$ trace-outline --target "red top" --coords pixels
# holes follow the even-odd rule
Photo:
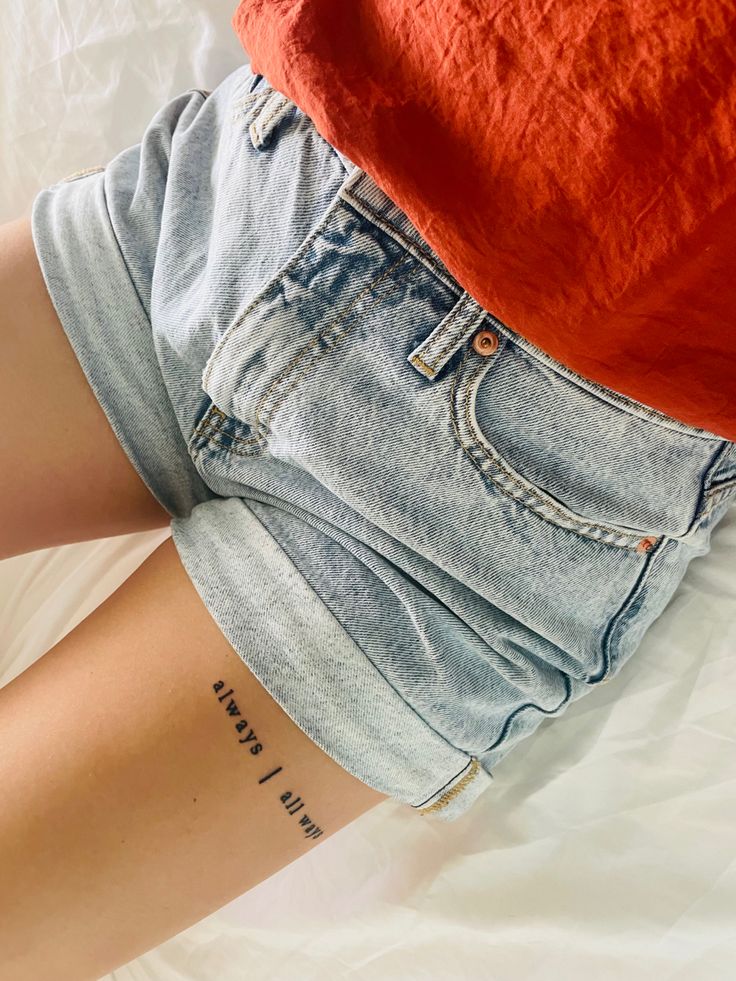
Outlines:
[[[736,7],[727,0],[628,0],[599,4],[573,0],[560,4],[530,0],[242,0],[232,23],[256,71],[311,117],[321,135],[365,171],[407,215],[459,282],[486,310],[573,371],[685,422],[736,441]]]

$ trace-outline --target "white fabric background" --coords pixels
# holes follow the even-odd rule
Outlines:
[[[712,553],[695,561],[666,611],[650,630],[638,652],[613,682],[592,692],[557,719],[550,719],[497,768],[494,786],[465,818],[448,827],[429,823],[389,800],[235,902],[109,976],[122,981],[230,981],[275,979],[377,981],[444,979],[646,981],[725,981],[734,977],[736,885],[736,508],[732,508],[714,535]],[[192,86],[212,88],[245,57],[229,25],[236,0],[116,0],[103,5],[86,0],[8,1],[0,6],[0,222],[27,212],[36,190],[78,169],[102,163],[136,140],[161,102]],[[165,531],[50,549],[0,562],[0,684],[7,683],[56,642],[120,584],[169,533]]]

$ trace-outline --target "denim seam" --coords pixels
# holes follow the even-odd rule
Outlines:
[[[190,457],[195,465],[205,446],[211,443],[222,447],[232,453],[243,456],[255,456],[261,448],[257,437],[248,438],[226,433],[223,427],[211,422],[213,416],[223,420],[230,419],[237,424],[241,421],[227,416],[217,407],[211,398],[210,404],[189,438],[187,446]],[[231,446],[216,437],[212,431],[216,433],[221,433],[229,440],[246,443],[253,442],[254,449]],[[195,446],[201,440],[201,445]]]
[[[199,420],[194,426],[192,432],[187,441],[187,450],[194,465],[196,466],[198,456],[202,448],[201,446],[195,448],[195,445],[198,441],[204,428],[206,428],[208,418],[213,412],[215,408],[213,400],[208,395],[209,404],[203,412]]]
[[[207,430],[211,430],[226,437],[228,439],[235,442],[246,444],[246,446],[253,446],[257,449],[263,444],[257,434],[249,437],[238,436],[234,434],[227,433],[221,421],[219,425],[211,420],[211,416],[217,417],[222,421],[227,419],[231,419],[236,423],[241,421],[233,417],[229,417],[213,403],[206,417],[202,421],[198,427],[199,434],[202,438],[214,440],[214,437],[210,436]],[[249,455],[248,449],[244,448],[239,448],[234,451],[244,455]]]
[[[265,283],[252,299],[245,309],[228,328],[219,340],[209,357],[201,379],[203,387],[206,385],[213,366],[219,354],[226,345],[233,333],[241,327],[246,319],[273,289],[289,272],[310,248],[332,218],[335,206],[340,201],[337,194],[316,225],[285,264],[275,272],[274,276]]]
[[[583,389],[588,388],[592,394],[630,416],[655,425],[662,429],[678,432],[691,438],[712,441],[715,434],[704,435],[705,431],[696,431],[654,409],[636,402],[614,391],[580,376],[558,363],[553,363],[550,359],[539,357],[527,349],[527,345],[521,345],[515,337],[509,337],[524,358],[530,363],[541,361],[554,371],[560,377]],[[564,373],[558,369],[565,369]],[[579,383],[579,378],[583,384]]]
[[[246,449],[232,446],[222,440],[215,435],[204,434],[203,438],[209,443],[216,445],[221,447],[229,453],[244,457],[257,456],[259,451],[263,451],[264,447],[259,445],[253,450]],[[224,433],[225,437],[228,434]]]
[[[736,477],[730,479],[723,483],[709,489],[703,496],[703,510],[696,514],[694,521],[690,528],[695,528],[699,527],[712,510],[721,503],[724,499],[728,499],[736,489]]]
[[[562,711],[562,710],[570,701],[572,693],[572,687],[569,676],[566,672],[557,669],[562,677],[566,692],[565,696],[559,704],[553,709],[546,709],[535,703],[528,702],[519,706],[511,712],[507,718],[499,735],[493,744],[480,752],[486,753],[496,748],[506,740],[511,725],[516,716],[528,709],[535,709],[542,714],[546,716],[554,716]]]
[[[525,361],[537,370],[539,370],[535,362],[537,359],[530,353],[514,341],[511,342],[515,344],[518,352]],[[642,418],[639,413],[631,410],[625,403],[607,401],[628,415],[635,418]],[[685,535],[689,534],[694,522],[698,516],[698,508],[702,502],[698,499],[693,510],[693,518],[691,518],[687,531]],[[672,427],[664,426],[654,418],[653,422],[661,428],[667,428],[671,429]],[[720,448],[714,453],[714,458],[718,459],[721,454]],[[707,498],[710,493],[714,493],[713,489],[705,492],[704,498]],[[707,470],[713,469],[713,457],[708,466]],[[705,516],[713,505],[710,505],[708,509],[704,511],[701,517]],[[566,377],[557,372],[563,379]],[[574,380],[570,379],[571,383],[575,384]],[[690,434],[684,433],[684,435],[692,435]],[[646,418],[645,421],[650,421]]]
[[[567,366],[553,359],[542,350],[499,320],[489,310],[484,311],[498,329],[526,351],[528,355],[541,361],[560,374],[582,387],[587,388],[609,402],[633,414],[638,414],[661,427],[671,429],[699,439],[709,440],[722,439],[718,435],[707,430],[684,423],[654,408],[596,382],[586,378]],[[437,277],[441,281],[459,297],[463,289],[437,255],[423,250],[386,216],[380,213],[355,190],[351,184],[341,195],[357,212],[382,229],[424,262]],[[364,170],[361,176],[355,179],[355,184],[369,182],[371,186],[379,187]],[[398,212],[398,207],[391,202]],[[382,192],[389,201],[388,195]]]
[[[469,295],[467,294],[454,304],[452,309],[445,319],[443,334],[448,335],[446,341],[441,350],[436,354],[432,365],[417,356],[419,360],[435,374],[438,366],[445,354],[458,340],[458,332],[453,333],[459,319],[464,317],[469,301]],[[460,334],[466,329],[470,329],[467,324],[462,324]],[[439,339],[435,337],[435,342]],[[437,346],[436,342],[433,346]]]
[[[421,248],[419,244],[408,237],[386,217],[377,212],[361,198],[357,196],[348,188],[343,188],[339,196],[359,215],[383,231],[397,242],[400,246],[413,255],[439,280],[450,290],[454,293],[456,300],[462,296],[463,290],[459,283],[454,279],[439,258]]]
[[[108,202],[106,182],[106,172],[103,171],[102,182],[102,190],[105,209],[105,215],[109,223],[112,236],[122,263],[126,271],[129,282],[147,323],[152,330],[152,323],[150,314],[146,308],[127,262],[123,253],[122,248],[115,230]]]
[[[405,255],[375,276],[340,314],[330,324],[299,351],[285,367],[277,378],[272,381],[269,387],[258,403],[255,414],[257,425],[265,439],[269,431],[269,423],[273,414],[283,403],[285,399],[303,376],[311,370],[321,357],[332,350],[354,327],[353,323],[347,325],[329,341],[329,333],[334,333],[336,326],[340,325],[363,297],[375,286],[388,276],[400,265],[410,257]],[[279,393],[276,390],[278,385],[291,376],[290,384]],[[307,357],[310,361],[295,375],[296,369]],[[363,308],[364,311],[379,300],[380,296],[374,296],[373,300]],[[416,274],[416,268],[411,268],[407,278]],[[317,349],[324,344],[321,352]]]
[[[496,460],[488,448],[477,443],[472,446],[466,444],[458,428],[455,405],[456,393],[459,389],[459,380],[470,354],[469,346],[453,379],[451,390],[451,421],[460,446],[482,475],[493,482],[503,494],[520,504],[555,528],[564,528],[589,539],[633,551],[645,536],[627,532],[592,521],[584,521],[571,510],[566,511],[545,499],[544,492],[519,474],[509,470],[510,466],[499,453]],[[486,457],[490,464],[506,475],[508,479],[527,495],[538,501],[537,508],[513,494],[494,477],[493,473],[487,471],[477,464],[470,452],[475,447]],[[470,400],[468,393],[480,373],[490,371],[493,361],[485,361],[462,389],[465,426],[472,434],[477,427],[470,414]],[[538,508],[545,508],[558,514],[574,527],[558,524],[544,514]],[[616,536],[620,541],[612,542],[589,533],[582,528],[597,529],[605,534]],[[662,536],[656,536],[659,541]]]
[[[710,512],[715,504],[713,498],[717,497],[717,491],[709,486],[712,476],[727,452],[728,442],[723,440],[716,449],[703,469],[703,474],[698,495],[693,510],[686,534],[688,536],[694,534],[700,526],[703,520]]]
[[[465,790],[480,772],[482,768],[476,757],[471,756],[463,768],[429,797],[421,804],[411,806],[418,810],[419,814],[423,816],[433,813],[445,807]],[[428,806],[424,805],[430,800],[438,794],[449,784],[458,779],[467,770],[468,772],[448,791]]]
[[[719,452],[717,451],[708,468],[705,480],[706,483],[712,481],[714,476],[724,463],[731,463],[730,459],[733,455],[736,463],[736,443],[724,440]],[[719,480],[717,476],[715,483],[710,483],[707,493],[716,493],[722,489],[730,489],[736,481],[736,473]]]
[[[690,426],[634,399],[596,382],[586,378],[567,366],[557,361],[497,319],[494,314],[487,314],[497,327],[529,358],[542,362],[562,377],[587,390],[630,415],[638,417],[664,428],[678,432],[690,437],[708,441],[719,440],[723,438],[710,431]]]
[[[265,95],[263,90],[251,92],[233,101],[230,106],[230,110],[234,122],[242,116],[244,110],[248,109],[261,98]]]
[[[655,559],[663,550],[666,544],[663,539],[657,546],[649,551],[645,557],[645,562],[628,594],[624,599],[616,612],[611,616],[603,636],[601,647],[603,674],[598,678],[586,681],[587,684],[598,684],[608,679],[615,667],[611,654],[615,634],[620,633],[632,617],[631,610],[632,605],[637,597],[642,594],[654,567]]]
[[[261,121],[261,115],[266,103],[261,107],[261,111],[256,114],[249,127],[252,142],[258,142],[259,146],[265,144],[265,140],[261,144],[261,138],[256,126],[264,130],[270,120],[274,119],[280,113],[285,116],[291,109],[296,108],[295,104],[280,93],[277,93],[280,97],[274,109],[266,118]]]
[[[205,428],[219,434],[221,434],[231,441],[259,447],[259,442],[258,438],[254,436],[250,437],[243,437],[227,433],[223,425],[218,425],[210,420]],[[242,447],[239,451],[243,455],[248,455],[248,449]],[[222,414],[222,419],[232,418]],[[219,409],[212,415],[220,415]],[[201,435],[208,436],[203,431]]]
[[[736,490],[736,478],[732,478],[723,484],[716,487],[712,488],[706,493],[705,497],[708,503],[701,515],[702,518],[709,513],[709,512],[722,497],[727,497],[732,491]]]

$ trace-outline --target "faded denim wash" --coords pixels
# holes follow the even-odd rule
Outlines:
[[[297,106],[246,66],[230,74],[213,93],[188,90],[159,109],[138,143],[100,168],[82,172],[41,191],[32,212],[34,241],[53,302],[87,377],[126,453],[169,515],[174,542],[197,591],[239,656],[295,722],[341,766],[377,790],[439,820],[454,821],[491,785],[492,773],[514,746],[595,686],[615,677],[670,600],[692,558],[708,552],[711,533],[736,495],[736,444],[676,421],[569,371],[480,307],[371,177],[326,142]]]

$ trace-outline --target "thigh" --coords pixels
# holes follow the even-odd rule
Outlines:
[[[51,976],[57,981],[91,981],[189,927],[310,850],[385,797],[346,772],[309,739],[262,687],[225,639],[192,586],[169,537],[115,593],[40,659],[0,691],[0,778],[4,802],[0,820],[0,977],[23,981]]]
[[[165,526],[171,520],[141,480],[118,441],[92,391],[60,323],[48,294],[34,248],[28,216],[0,226],[0,414],[5,422],[0,431],[0,559],[42,548]]]

